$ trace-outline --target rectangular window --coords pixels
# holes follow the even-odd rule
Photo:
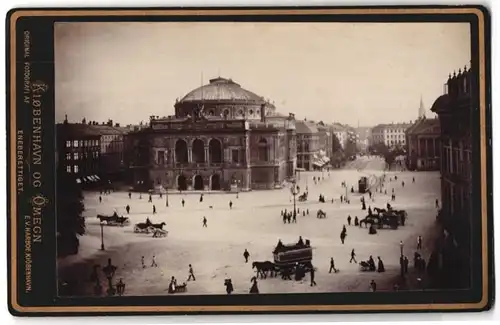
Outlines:
[[[78,147],[78,140],[74,140],[73,142],[73,146],[76,147]]]
[[[239,163],[239,150],[235,149],[233,149],[232,152],[232,162],[235,163]]]
[[[78,152],[75,152],[74,155],[74,160],[78,160],[79,159],[79,155]]]
[[[160,165],[164,165],[165,163],[165,151],[162,150],[157,152],[157,164]]]
[[[83,147],[83,140],[80,140],[80,147]]]
[[[79,171],[78,165],[74,165],[74,173],[78,173],[78,169]]]
[[[67,148],[71,147],[71,141],[67,140],[69,141],[66,141],[66,146]]]
[[[66,160],[71,160],[71,153],[66,153]]]
[[[87,148],[88,144],[88,140],[85,140],[84,143],[84,144]]]
[[[71,167],[69,164],[66,168],[67,173],[71,173]]]

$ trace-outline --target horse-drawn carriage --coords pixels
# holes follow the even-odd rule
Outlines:
[[[278,267],[293,265],[297,263],[310,263],[312,260],[312,248],[310,245],[310,241],[306,240],[303,244],[301,238],[298,243],[289,245],[285,245],[278,243],[278,245],[273,252],[274,262]]]
[[[110,216],[100,215],[98,213],[97,217],[100,221],[102,223],[106,223],[107,225],[114,226],[123,226],[127,225],[131,222],[130,221],[128,217],[121,217],[115,212],[114,214]]]
[[[163,237],[167,235],[169,233],[165,230],[163,230],[163,226],[167,225],[166,224],[165,222],[160,222],[162,223],[156,224],[152,223],[149,218],[147,218],[145,223],[138,223],[134,225],[134,232],[137,233],[147,233],[145,234],[153,233],[153,237]]]
[[[305,192],[304,193],[298,196],[298,200],[299,202],[303,202],[307,201],[308,194],[309,193]]]
[[[369,226],[370,228],[375,226],[381,229],[385,226],[389,226],[392,229],[397,229],[399,225],[399,217],[393,214],[385,213],[381,215],[370,215],[366,216],[363,220],[362,218],[359,223],[360,227],[367,227]]]
[[[279,241],[273,252],[274,262],[268,261],[259,262],[255,260],[252,264],[252,268],[256,269],[257,277],[266,278],[269,272],[271,277],[277,276],[279,273],[284,280],[291,280],[291,277],[294,273],[296,277],[305,272],[309,272],[313,267],[311,262],[312,260],[312,249],[309,240],[305,240],[305,244],[300,237],[298,243],[289,245],[283,245],[281,241]]]

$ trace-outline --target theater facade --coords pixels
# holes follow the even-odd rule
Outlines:
[[[254,189],[273,189],[283,187],[286,180],[294,178],[296,165],[296,142],[295,119],[293,114],[284,115],[277,112],[275,107],[270,101],[243,88],[232,79],[219,78],[211,79],[209,83],[193,90],[175,103],[175,115],[165,117],[151,116],[149,127],[130,133],[126,142],[133,148],[129,157],[129,164],[132,175],[132,181],[135,188],[210,191],[246,191]]]

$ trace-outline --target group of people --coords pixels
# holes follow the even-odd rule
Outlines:
[[[281,216],[284,224],[289,223],[295,223],[297,222],[297,218],[296,217],[300,210],[299,208],[295,214],[293,211],[287,211],[285,208],[284,212],[282,209],[281,214]]]

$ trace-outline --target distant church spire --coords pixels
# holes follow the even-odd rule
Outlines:
[[[420,118],[424,118],[426,117],[425,114],[425,109],[422,96],[420,98],[420,104],[418,112],[418,116],[419,120]]]

